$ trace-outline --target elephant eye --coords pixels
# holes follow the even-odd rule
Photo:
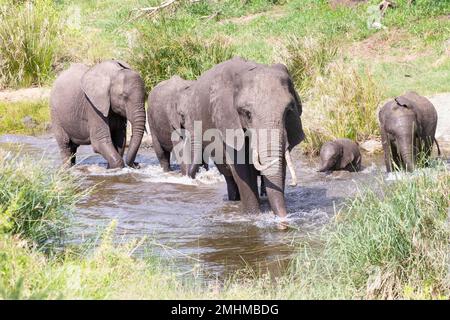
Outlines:
[[[246,118],[247,120],[251,120],[251,118],[252,116],[250,111],[246,109],[242,108],[238,108],[238,111],[239,115],[240,115]]]

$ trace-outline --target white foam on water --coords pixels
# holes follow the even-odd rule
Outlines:
[[[91,165],[79,165],[73,168],[76,174],[91,176],[120,176],[132,174],[138,179],[145,182],[158,183],[167,183],[187,185],[216,184],[214,183],[224,182],[224,179],[215,166],[207,170],[201,168],[195,179],[191,179],[190,177],[181,175],[179,171],[164,172],[162,168],[158,165],[143,165],[138,169],[128,167],[119,169],[108,169],[104,166],[96,164]]]
[[[286,218],[281,218],[275,215],[271,210],[262,212],[257,214],[251,214],[235,213],[220,215],[216,215],[210,218],[216,221],[228,223],[245,223],[250,224],[262,229],[277,227],[282,223],[295,228],[300,227],[310,227],[322,225],[329,221],[329,214],[320,209],[314,209],[310,211],[301,211],[289,213]]]
[[[373,162],[371,162],[370,166],[365,167],[361,172],[362,173],[368,174],[373,173],[377,173],[375,172],[380,171],[380,168]]]
[[[404,179],[410,180],[418,177],[423,175],[434,176],[441,174],[439,173],[441,172],[434,170],[436,169],[428,168],[420,168],[418,169],[417,169],[412,172],[401,171],[393,172],[389,172],[386,178],[386,181],[397,181],[406,180]]]

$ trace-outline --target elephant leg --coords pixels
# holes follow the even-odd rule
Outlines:
[[[258,192],[257,181],[254,176],[250,171],[250,165],[246,164],[236,164],[230,166],[233,178],[238,188],[244,211],[250,213],[259,213],[259,199]]]
[[[108,169],[118,168],[122,168],[125,166],[124,161],[114,146],[109,128],[107,126],[103,127],[90,130],[91,143],[95,152],[100,154],[107,160],[108,164]]]
[[[151,136],[152,134],[152,140],[153,148],[154,150],[161,167],[162,167],[163,171],[166,172],[171,171],[170,164],[170,152],[166,151],[161,145],[159,141],[152,131]],[[183,166],[182,169],[183,171]]]
[[[111,134],[113,144],[119,155],[123,158],[126,144],[126,123],[125,121],[125,125],[112,131]]]
[[[392,156],[391,167],[394,166],[392,169],[401,169],[404,167],[402,158],[401,157],[400,153],[395,143],[391,141],[390,144],[391,154]]]
[[[262,176],[260,178],[260,196],[267,196],[267,192],[264,180]]]
[[[382,145],[384,153],[384,159],[387,173],[392,171],[392,156],[391,158],[392,152],[391,147],[387,135],[382,128],[381,133],[381,135]]]
[[[226,165],[222,164],[216,164],[216,166],[221,174],[224,175],[226,181],[227,187],[228,200],[233,201],[239,201],[240,199],[240,195],[238,187],[232,175],[231,171]]]
[[[76,156],[75,156],[78,146],[71,141],[69,136],[59,125],[54,125],[54,131],[56,140],[59,147],[62,160],[64,165],[73,166],[76,162]]]

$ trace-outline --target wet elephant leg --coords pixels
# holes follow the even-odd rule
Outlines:
[[[64,165],[73,166],[76,162],[76,156],[75,156],[78,146],[71,141],[69,136],[62,128],[55,124],[53,128],[56,140],[60,150],[60,154]]]
[[[224,175],[226,181],[227,187],[228,200],[233,201],[238,201],[240,200],[240,196],[238,187],[232,175],[232,173],[228,166],[223,164],[216,164],[216,166],[221,174]]]
[[[246,164],[233,164],[235,165],[230,165],[230,169],[235,182],[238,187],[239,192],[244,212],[253,213],[260,213],[258,192],[257,181],[256,176],[251,172],[250,165]]]
[[[123,159],[118,152],[115,147],[112,140],[110,131],[107,125],[92,129],[91,128],[90,134],[91,142],[94,152],[101,154],[108,162],[108,169],[119,168],[123,168],[125,165]]]
[[[166,172],[171,171],[170,164],[170,152],[169,152],[162,148],[162,147],[159,141],[156,136],[152,133],[151,132],[153,148],[160,164],[164,172]]]
[[[123,157],[125,149],[126,143],[126,121],[125,124],[121,127],[114,129],[111,133],[112,141],[114,146],[121,157]]]

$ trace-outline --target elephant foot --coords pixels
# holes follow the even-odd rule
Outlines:
[[[129,167],[135,169],[140,169],[141,167],[139,163],[135,162],[131,163],[133,164],[128,164]]]

